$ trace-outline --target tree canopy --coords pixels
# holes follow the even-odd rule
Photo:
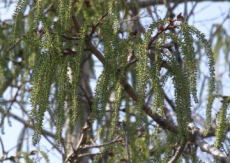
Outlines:
[[[45,146],[51,146],[60,156],[60,162],[81,163],[95,162],[103,163],[124,162],[128,163],[151,162],[221,162],[230,163],[230,141],[229,137],[230,123],[229,109],[230,97],[220,90],[226,89],[223,83],[223,77],[216,72],[220,65],[219,61],[224,59],[224,73],[229,72],[229,33],[224,25],[230,18],[229,14],[221,17],[223,24],[213,24],[208,37],[204,34],[190,22],[191,16],[196,16],[195,9],[202,1],[194,1],[179,0],[172,1],[134,0],[21,0],[15,1],[4,0],[5,7],[16,5],[12,19],[0,21],[0,115],[2,134],[8,127],[7,122],[16,121],[23,125],[17,141],[14,155],[5,149],[5,142],[0,138],[2,155],[0,161],[39,162],[43,161],[52,162],[52,158],[46,150],[40,146],[41,142],[46,140]],[[184,13],[177,13],[176,8],[183,5]],[[214,0],[209,3],[222,2],[229,6],[229,2],[222,0]],[[163,14],[158,10],[159,6],[164,7]]]

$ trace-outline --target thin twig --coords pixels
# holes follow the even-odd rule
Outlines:
[[[160,5],[164,5],[164,1],[166,0],[148,0],[140,1],[141,0],[137,1],[138,6],[142,8],[145,8],[149,6]],[[216,2],[227,2],[230,0],[189,0],[187,1],[194,2],[203,2],[207,1]],[[169,4],[170,2],[177,3],[183,3],[186,1],[184,0],[168,0]],[[132,6],[132,4],[130,3],[127,4],[130,6]]]
[[[186,145],[186,142],[184,141],[181,146],[178,147],[176,151],[174,156],[167,162],[169,163],[176,163],[177,161],[180,157],[183,152]]]
[[[19,122],[23,124],[27,127],[33,129],[34,129],[34,126],[30,124],[25,120],[14,114],[10,112],[6,111],[2,109],[0,109],[0,113],[2,113],[4,115],[11,117]],[[42,129],[42,135],[46,135],[52,137],[52,138],[56,138],[56,135],[52,133],[51,132],[44,129]],[[65,141],[63,140],[65,139],[61,138],[62,141]]]
[[[108,14],[108,12],[106,12],[99,20],[92,28],[92,30],[90,34],[89,35],[90,39],[92,37],[96,30],[99,25],[102,24],[103,20]]]

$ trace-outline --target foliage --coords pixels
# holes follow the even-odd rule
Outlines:
[[[132,1],[124,5],[125,2],[113,0],[107,1],[100,0],[96,1],[81,0],[77,1],[68,1],[60,0],[56,3],[50,0],[37,1],[19,0],[17,4],[12,22],[1,25],[0,79],[0,93],[2,97],[9,87],[16,90],[13,85],[19,86],[20,102],[25,108],[30,103],[32,107],[27,121],[24,125],[34,130],[33,139],[33,145],[38,145],[41,137],[47,134],[45,130],[46,118],[50,118],[49,122],[55,134],[49,134],[57,144],[57,150],[63,151],[63,160],[72,161],[78,161],[85,158],[98,162],[105,160],[109,162],[120,162],[124,161],[135,162],[170,161],[180,148],[183,153],[176,159],[183,160],[195,159],[189,156],[189,150],[197,151],[196,138],[200,137],[204,138],[212,135],[213,129],[212,108],[215,97],[215,59],[209,42],[199,30],[188,23],[184,17],[180,14],[175,17],[169,17],[153,21],[145,32],[135,31],[134,26],[139,26],[136,22],[130,27],[132,23],[124,20],[130,18],[129,11],[135,12],[135,7],[139,7],[137,1]],[[193,119],[194,107],[194,102],[199,104],[202,99],[198,98],[199,78],[200,73],[201,56],[208,60],[209,80],[206,109],[206,133],[194,133],[189,130],[188,125],[196,121]],[[229,123],[227,114],[229,103],[228,97],[223,99],[222,106],[219,112],[215,133],[215,146],[218,150],[224,142],[228,129]],[[102,72],[97,80],[94,96],[91,92],[89,77],[95,70],[95,65],[98,61],[103,65]],[[102,144],[110,144],[99,147],[99,154],[87,147],[96,143],[92,141]],[[1,120],[3,124],[11,109],[1,109]],[[171,80],[173,96],[169,98],[165,87]],[[23,155],[26,162],[30,162],[29,154],[25,152],[18,152],[18,155]],[[89,158],[83,155],[90,151],[93,156]],[[6,43],[2,41],[6,36],[10,37]],[[218,44],[214,48],[216,54],[220,45]],[[196,52],[198,48],[203,50],[202,54]],[[45,153],[41,152],[45,159],[49,162]],[[74,138],[77,143],[71,142]],[[5,106],[3,101],[0,106]],[[71,143],[73,150],[69,147]],[[29,97],[30,102],[26,103]],[[13,100],[17,101],[17,97]]]

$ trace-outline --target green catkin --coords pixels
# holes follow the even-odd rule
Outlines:
[[[119,22],[118,19],[118,14],[119,16],[118,12],[118,8],[117,8],[113,6],[118,6],[118,2],[113,0],[111,1],[110,1],[108,5],[109,7],[109,14],[112,18],[113,21],[112,26],[113,31],[114,35],[116,35],[118,31]]]
[[[37,144],[40,139],[42,127],[43,120],[44,114],[49,104],[49,97],[51,86],[53,73],[54,67],[54,61],[50,57],[45,54],[41,54],[47,56],[41,56],[41,64],[39,67],[39,72],[38,70],[36,74],[34,74],[33,83],[33,89],[31,93],[31,101],[33,109],[32,112],[32,116],[35,122],[35,132],[33,136],[33,144]]]
[[[191,106],[190,97],[190,91],[188,83],[188,77],[187,73],[182,70],[180,65],[175,60],[172,60],[172,70],[174,70],[173,83],[174,81],[175,90],[176,108],[177,120],[179,125],[180,133],[182,137],[186,136],[187,132],[186,128],[187,124],[187,123],[191,121],[191,111],[190,104]]]
[[[3,60],[4,59],[0,60],[0,95],[2,96],[3,91],[4,87],[5,79],[5,66],[3,62],[2,63]]]
[[[107,97],[105,96],[103,97],[101,96],[102,94],[103,93],[107,95],[107,88],[106,88],[108,85],[108,83],[105,76],[107,75],[103,74],[106,72],[102,72],[101,76],[98,79],[97,85],[96,88],[95,102],[95,106],[97,109],[101,109],[105,107],[105,105],[107,104],[103,103],[105,98]],[[103,84],[101,84],[102,82]],[[104,85],[104,88],[103,86]]]
[[[65,101],[68,85],[69,80],[67,74],[68,63],[66,59],[63,64],[62,62],[57,72],[57,80],[58,78],[57,85],[58,85],[57,88],[56,93],[57,91],[57,110],[56,108],[55,113],[57,116],[56,124],[57,130],[56,134],[57,136],[58,143],[60,143],[62,135],[62,130],[65,120]]]
[[[20,28],[24,28],[21,26],[25,24],[22,24],[21,20],[21,16],[22,17],[24,12],[26,8],[26,4],[29,2],[26,0],[19,0],[17,3],[16,8],[14,12],[15,21],[14,28],[14,33],[16,38],[17,36],[20,32],[22,32],[23,29]]]
[[[120,40],[115,34],[116,30],[113,30],[112,34],[110,30],[114,28],[113,27],[115,17],[116,16],[112,14],[113,7],[110,3],[109,10],[109,19],[106,19],[101,29],[101,35],[103,36],[103,40],[105,57],[104,69],[102,73],[97,82],[95,98],[94,103],[94,110],[95,114],[100,109],[100,113],[104,113],[105,111],[107,102],[110,96],[111,90],[111,89],[114,85],[115,82],[116,84],[116,75],[118,64],[117,62],[120,55],[119,54],[121,50],[122,49],[116,49],[120,42]],[[103,114],[99,114],[98,113],[99,122],[101,119]]]
[[[85,34],[86,30],[84,26],[81,30],[80,34],[80,38],[77,49],[77,53],[75,54],[74,58],[70,58],[70,64],[72,81],[71,86],[72,93],[71,91],[72,96],[71,117],[71,126],[73,126],[76,122],[79,110],[78,110],[80,105],[79,102],[79,96],[78,92],[80,81],[80,72],[81,60],[83,53],[85,38]]]
[[[54,75],[56,70],[55,66],[58,65],[59,55],[60,51],[59,46],[59,41],[58,37],[54,38],[51,35],[48,28],[44,22],[44,32],[45,32],[43,40],[39,42],[40,50],[43,51],[37,58],[39,60],[35,70],[34,72],[33,81],[33,88],[31,94],[31,101],[33,109],[32,112],[32,117],[34,117],[35,123],[35,132],[33,138],[33,143],[36,144],[40,139],[44,114],[47,109],[49,106],[49,99],[51,87],[51,85],[53,81],[53,73]]]
[[[216,131],[215,136],[216,134],[215,141],[215,147],[220,148],[221,148],[222,145],[220,144],[224,141],[227,129],[228,124],[227,121],[227,110],[229,105],[229,101],[228,99],[224,97],[223,101],[222,102],[222,106],[219,113],[216,126]]]
[[[65,19],[66,7],[65,3],[66,5],[65,1],[66,2],[65,0],[59,0],[59,6],[58,4],[59,11],[58,9],[59,17],[61,25],[62,27],[65,23]]]
[[[155,90],[155,97],[156,95],[155,101],[154,103],[156,108],[160,108],[160,112],[161,114],[163,113],[164,105],[164,99],[162,90],[162,86],[160,76],[160,66],[161,60],[159,53],[157,53],[155,58],[155,64],[153,70],[152,68],[153,73],[152,71],[152,77],[153,83],[152,81],[154,92]]]
[[[80,81],[80,63],[82,54],[79,53],[77,57],[71,58],[70,65],[71,71],[72,73],[70,78],[72,77],[71,87],[72,103],[71,108],[71,112],[70,123],[73,127],[76,122],[78,115],[79,110],[78,110],[80,105],[79,102],[78,86]]]
[[[32,21],[32,25],[31,29],[33,33],[36,31],[39,25],[39,21],[44,20],[43,10],[42,7],[43,7],[42,4],[42,0],[38,0],[36,3],[35,12],[34,17]]]
[[[137,76],[137,90],[139,98],[137,103],[138,107],[141,107],[142,105],[145,101],[144,101],[146,94],[147,82],[149,77],[148,62],[148,45],[151,38],[151,35],[153,31],[158,25],[163,24],[164,24],[165,21],[159,21],[159,22],[151,24],[148,30],[144,36],[144,40],[140,42],[137,48],[137,60],[138,60],[136,68]]]
[[[197,92],[196,85],[197,87],[196,81],[197,83],[197,69],[198,67],[196,63],[194,47],[193,46],[193,38],[190,32],[189,31],[189,27],[187,23],[185,22],[184,21],[181,25],[182,33],[183,33],[184,41],[182,45],[182,52],[185,56],[185,68],[187,69],[189,76],[190,86],[191,92],[193,96],[195,102],[198,103]]]
[[[101,75],[98,79],[98,81],[96,87],[96,91],[94,103],[94,110],[95,116],[98,111],[101,113],[97,114],[97,117],[100,122],[101,118],[103,112],[105,111],[108,98],[109,98],[110,91],[109,87],[110,87],[112,81],[111,78],[109,80],[110,75],[105,71],[103,71]]]
[[[213,93],[215,88],[215,73],[214,66],[215,64],[214,55],[210,47],[211,47],[209,43],[205,38],[205,35],[198,30],[194,27],[193,26],[189,26],[189,31],[194,34],[195,34],[198,39],[203,43],[203,45],[206,51],[209,61],[209,71],[210,75],[208,91],[208,101],[206,109],[207,126],[208,130],[207,131],[209,130],[211,126],[211,122],[212,106],[214,99]]]
[[[15,11],[14,12],[14,16],[16,17],[21,14],[23,14],[23,12],[26,2],[26,0],[18,0]]]
[[[120,83],[120,81],[118,81],[115,87],[115,98],[113,106],[113,110],[111,126],[112,130],[111,128],[111,137],[113,136],[117,128],[116,129],[117,123],[119,120],[119,109],[122,97],[122,87]]]
[[[69,21],[71,16],[72,4],[72,0],[67,0],[69,1],[63,0],[59,0],[58,11],[61,28],[61,31],[65,31],[70,26],[69,22],[71,21]]]
[[[65,18],[65,29],[69,29],[67,28],[71,27],[71,22],[70,24],[71,20],[70,22],[71,18],[70,20],[71,16],[71,13],[73,4],[72,0],[69,0],[67,3],[66,7]]]
[[[137,91],[139,96],[138,101],[138,107],[141,107],[143,105],[145,97],[146,91],[146,86],[148,78],[148,68],[147,63],[148,59],[147,48],[147,42],[143,42],[145,43],[141,43],[138,47],[137,57],[138,61],[137,66]]]
[[[154,56],[155,60],[154,59],[155,63],[153,70],[153,73],[151,74],[155,75],[151,78],[153,78],[153,87],[156,93],[155,93],[156,95],[155,104],[157,108],[160,108],[160,111],[159,109],[161,116],[163,113],[164,107],[164,103],[163,86],[164,82],[163,79],[160,79],[161,73],[160,74],[161,68],[162,59],[161,48],[160,50],[161,45],[165,42],[166,36],[167,35],[163,34],[161,36],[161,40],[156,43],[155,52],[156,52]]]
[[[183,137],[187,135],[187,128],[186,130],[187,122],[188,124],[191,120],[191,100],[190,98],[191,90],[189,86],[189,75],[186,69],[185,69],[177,62],[175,54],[172,55],[174,56],[170,56],[168,57],[171,63],[171,66],[169,70],[173,79],[173,81],[175,89],[176,108],[177,120],[179,125],[180,135],[181,136]],[[182,40],[176,35],[172,33],[168,36],[178,45],[183,45]]]

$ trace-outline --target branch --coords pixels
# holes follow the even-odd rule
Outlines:
[[[31,129],[34,129],[34,126],[30,124],[25,120],[14,114],[10,112],[8,112],[2,109],[0,109],[0,113],[6,116],[12,117],[12,118],[25,125],[25,127],[27,127]],[[56,138],[56,135],[46,130],[42,129],[42,135],[46,135],[52,137],[52,138]],[[62,137],[62,141],[64,140]]]
[[[87,139],[87,132],[89,128],[88,122],[87,121],[81,131],[81,135],[79,141],[78,139],[78,143],[75,148],[73,148],[71,153],[66,157],[65,162],[66,163],[70,162],[74,162],[74,160],[77,160],[79,158],[80,148],[81,145],[86,143]]]
[[[103,153],[98,152],[100,153],[87,153],[81,154],[77,157],[80,158],[89,157],[93,157],[97,155],[101,155]]]
[[[143,111],[149,116],[163,128],[175,133],[177,133],[177,129],[176,126],[174,126],[172,122],[166,119],[163,119],[162,116],[158,115],[156,112],[152,112],[151,108],[149,107],[145,104],[142,107]],[[122,86],[123,84],[124,89],[129,96],[135,101],[139,100],[138,99],[137,93],[134,90],[130,85],[131,84],[128,84],[126,80],[123,78],[121,81]]]
[[[102,148],[106,146],[108,146],[115,143],[122,142],[122,139],[118,138],[117,139],[110,141],[110,142],[98,145],[85,145],[84,147],[80,147],[80,150],[83,150],[93,148]]]
[[[206,152],[212,155],[217,159],[224,162],[225,163],[230,163],[230,159],[218,149],[216,147],[209,145],[206,141],[202,140],[199,136],[197,139],[196,137],[196,144],[200,147],[202,151]]]
[[[200,131],[201,130],[192,123],[189,123],[188,126],[191,131],[192,135],[195,136],[195,144],[197,144],[200,148],[201,150],[210,154],[217,159],[224,162],[225,163],[230,163],[230,159],[217,148],[213,146],[208,144],[206,141],[202,140],[201,136],[199,135]]]
[[[174,156],[167,162],[169,163],[176,163],[177,161],[180,157],[183,152],[186,145],[186,141],[184,141],[181,146],[178,147],[176,151]]]
[[[110,142],[99,145],[87,145],[83,147],[80,147],[79,145],[78,149],[74,150],[69,156],[68,155],[65,161],[65,163],[72,162],[75,160],[75,161],[79,159],[79,158],[86,157],[90,157],[96,155],[101,154],[103,153],[84,153],[82,154],[78,151],[82,150],[86,150],[92,148],[102,148],[109,145],[120,142],[123,140],[119,138],[116,139],[111,141]]]
[[[86,44],[88,48],[96,57],[103,65],[105,62],[104,57],[100,51],[93,45],[90,39],[91,38],[87,38],[86,40]]]
[[[92,28],[92,30],[89,36],[92,37],[95,32],[97,27],[101,24],[102,24],[103,20],[108,14],[108,12],[106,12],[99,20]]]
[[[143,8],[155,5],[162,5],[166,4],[163,2],[166,0],[150,0],[140,1],[140,0],[136,3],[138,3],[139,7]],[[229,2],[229,0],[189,0],[187,1],[194,2],[203,2],[207,1],[212,2]],[[168,0],[169,3],[182,3],[186,2],[186,0]],[[130,5],[132,5],[131,3]]]

